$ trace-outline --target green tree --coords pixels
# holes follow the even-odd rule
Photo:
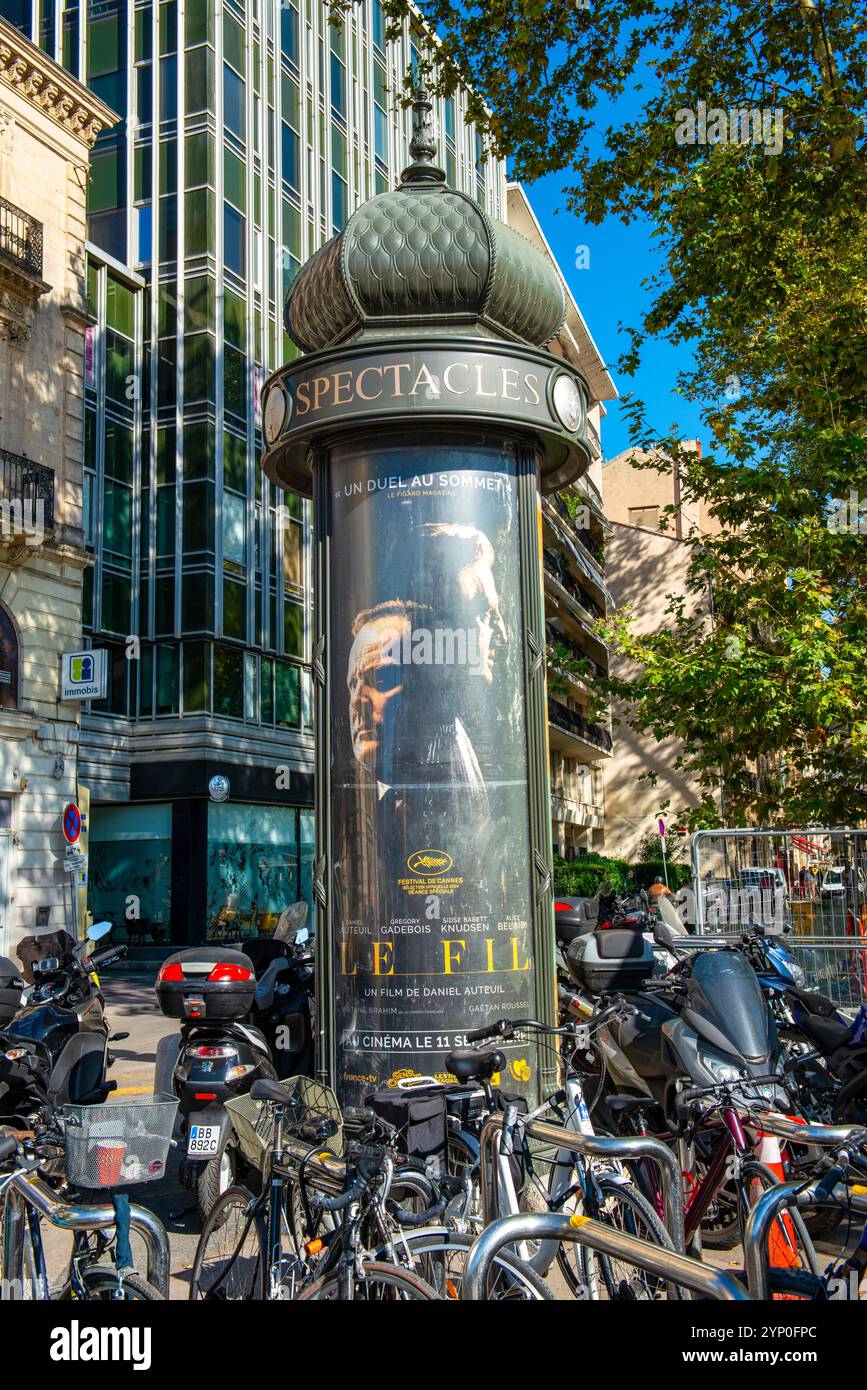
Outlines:
[[[672,598],[664,631],[638,638],[623,613],[605,631],[636,673],[611,684],[635,727],[659,738],[674,734],[684,741],[683,761],[704,790],[692,823],[717,820],[721,779],[727,820],[857,822],[867,817],[867,710],[865,569],[867,500],[867,165],[865,159],[867,44],[865,0],[746,0],[724,7],[715,0],[460,0],[417,0],[418,9],[440,36],[433,81],[443,91],[461,80],[475,88],[471,115],[522,180],[566,168],[568,206],[592,225],[611,215],[644,222],[661,255],[648,312],[634,326],[621,371],[632,374],[657,337],[686,348],[678,388],[686,402],[699,402],[714,449],[700,458],[679,449],[677,428],[660,429],[639,400],[628,401],[633,443],[679,464],[683,499],[710,505],[721,529],[694,542],[691,585],[712,599],[713,618],[689,616],[682,599]],[[625,122],[601,117],[625,91],[640,92],[640,113]],[[384,0],[392,24],[410,12],[406,0]]]

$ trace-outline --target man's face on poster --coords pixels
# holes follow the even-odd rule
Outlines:
[[[349,654],[347,681],[349,696],[350,729],[354,755],[358,762],[372,768],[382,741],[383,728],[391,702],[400,696],[404,685],[404,676],[400,658],[401,643],[411,627],[408,616],[386,615],[369,619],[357,632]]]

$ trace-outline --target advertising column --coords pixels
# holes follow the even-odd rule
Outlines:
[[[438,443],[335,447],[329,450],[332,818],[331,834],[333,963],[339,1090],[347,1102],[412,1074],[444,1078],[447,1052],[463,1043],[464,1032],[499,1017],[526,1017],[535,1009],[516,451],[502,443]],[[519,1091],[533,1081],[533,1059],[526,1049],[513,1049],[501,1084]]]

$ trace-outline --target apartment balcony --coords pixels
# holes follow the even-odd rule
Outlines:
[[[554,698],[548,699],[549,738],[551,745],[585,761],[593,761],[612,754],[613,744],[611,733],[601,725],[594,723]]]
[[[553,787],[551,798],[551,806],[552,820],[583,828],[601,828],[604,824],[604,807],[592,802],[574,798],[564,794],[561,788]]]
[[[566,527],[571,540],[577,541],[594,571],[598,571],[598,582],[601,582],[604,566],[604,547],[588,528],[576,526],[567,503],[559,493],[553,493],[545,500]]]
[[[586,435],[589,446],[594,459],[600,459],[602,456],[602,450],[600,437],[594,425],[588,420],[586,423]]]
[[[51,468],[0,448],[0,545],[14,549],[20,547],[35,549],[54,529],[55,477]]]
[[[17,272],[41,283],[43,268],[43,225],[24,211],[0,197],[0,268],[11,267]]]
[[[543,547],[544,567],[547,576],[570,602],[572,607],[578,610],[583,623],[590,626],[599,619],[604,619],[607,611],[570,572],[563,557],[547,547]]]

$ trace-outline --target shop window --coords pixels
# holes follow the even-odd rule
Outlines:
[[[18,708],[19,690],[19,648],[17,632],[11,616],[4,608],[0,606],[0,709],[14,709]]]
[[[167,941],[170,915],[171,875],[171,805],[126,804],[114,806],[92,806],[89,833],[88,904],[96,920],[110,920],[116,925],[112,940],[138,943]]]
[[[235,939],[272,933],[282,911],[299,900],[302,894],[302,847],[299,841],[298,810],[293,807],[270,806],[225,803],[208,805],[208,830],[207,907],[209,940]],[[309,835],[309,823],[305,823],[305,832]]]

